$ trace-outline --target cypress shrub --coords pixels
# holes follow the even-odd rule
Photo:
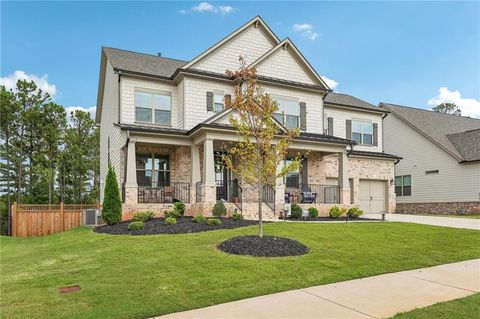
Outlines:
[[[122,205],[117,181],[115,172],[112,166],[110,164],[108,170],[106,180],[102,210],[102,218],[106,224],[111,225],[117,224],[121,221],[122,213]]]

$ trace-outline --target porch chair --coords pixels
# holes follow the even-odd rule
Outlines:
[[[316,202],[317,194],[318,193],[313,193],[310,186],[305,185],[303,186],[302,187],[302,193],[301,191],[302,198],[301,203],[310,203],[308,204],[314,203]]]

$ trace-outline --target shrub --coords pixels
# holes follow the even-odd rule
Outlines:
[[[302,217],[302,209],[299,205],[295,204],[292,204],[291,207],[291,218],[296,219],[298,219]]]
[[[358,217],[362,215],[363,215],[363,211],[360,209],[355,207],[348,209],[347,216],[348,214],[349,218],[353,218],[353,219]]]
[[[318,217],[318,211],[315,207],[311,207],[308,209],[309,215],[310,218],[314,218]]]
[[[128,228],[128,230],[142,230],[144,227],[144,222],[142,221],[136,221],[129,223]]]
[[[197,216],[193,217],[192,222],[197,223],[203,223],[207,222],[207,218],[205,216],[201,215],[195,215]]]
[[[220,218],[226,215],[227,214],[227,210],[223,202],[219,201],[214,206],[212,212],[214,217],[215,216],[216,218]]]
[[[154,217],[154,213],[150,211],[145,211],[147,212],[138,212],[134,214],[133,219],[135,221],[140,221],[144,222],[150,220]]]
[[[174,209],[175,210],[165,211],[164,214],[165,218],[167,218],[171,217],[177,219],[175,218],[180,218],[181,216],[181,215],[178,211]]]
[[[165,219],[165,224],[169,225],[173,225],[177,223],[177,222],[176,218],[172,217],[169,217]]]
[[[109,165],[105,185],[104,196],[102,208],[102,218],[106,224],[111,225],[119,223],[121,221],[122,213],[122,205],[117,181],[114,169],[111,165]]]
[[[174,205],[174,210],[178,212],[181,215],[179,216],[183,216],[185,211],[185,204],[183,202],[179,201],[180,202],[175,202]]]
[[[347,211],[346,210],[345,208],[340,209],[339,207],[335,206],[331,208],[329,212],[329,216],[332,218],[338,218],[343,214]]]
[[[220,225],[222,223],[220,219],[213,218],[210,218],[207,220],[207,224],[212,226],[216,225]]]
[[[233,213],[232,215],[232,219],[235,221],[239,221],[244,219],[244,216],[242,214],[238,213]]]

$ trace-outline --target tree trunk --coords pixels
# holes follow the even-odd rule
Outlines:
[[[263,204],[263,198],[262,193],[263,195],[262,184],[260,183],[259,182],[257,186],[258,190],[258,211],[259,217],[259,237],[262,238],[263,236],[263,216],[262,212]]]

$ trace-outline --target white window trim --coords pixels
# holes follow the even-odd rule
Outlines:
[[[152,89],[140,87],[135,87],[134,90],[134,97],[133,95],[134,103],[134,110],[135,114],[134,117],[134,121],[135,123],[146,124],[157,126],[166,127],[172,127],[172,119],[173,109],[172,111],[173,103],[173,98],[172,93],[171,91],[159,90]],[[137,107],[135,101],[135,97],[136,93],[143,93],[168,96],[170,97],[170,123],[168,124],[161,124],[155,123],[155,109],[152,104],[150,109],[152,110],[152,121],[150,122],[141,121],[137,120],[136,115],[136,109]],[[161,110],[164,111],[166,110]]]

